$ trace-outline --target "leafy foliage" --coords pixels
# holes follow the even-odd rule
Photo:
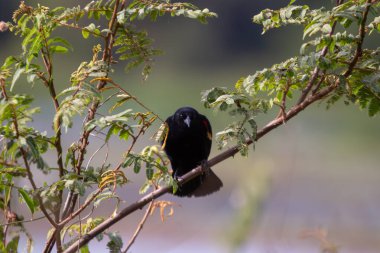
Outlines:
[[[217,16],[207,9],[201,10],[189,3],[172,3],[168,1],[131,1],[127,3],[114,0],[94,0],[83,6],[50,8],[42,5],[30,6],[23,1],[13,15],[13,22],[1,24],[14,34],[22,38],[20,55],[8,57],[0,69],[1,98],[0,105],[1,137],[0,170],[1,210],[13,214],[9,208],[13,194],[17,194],[21,202],[26,205],[32,216],[41,211],[54,227],[60,222],[61,245],[67,247],[74,241],[100,224],[105,219],[89,217],[82,225],[72,224],[74,218],[88,207],[96,208],[105,200],[116,199],[115,211],[122,200],[115,191],[129,181],[126,174],[133,170],[136,174],[144,167],[147,181],[141,189],[141,193],[161,185],[176,185],[167,168],[167,163],[161,149],[156,146],[146,147],[140,154],[133,151],[140,138],[156,121],[159,117],[126,90],[112,79],[113,67],[117,59],[126,62],[126,71],[143,65],[142,74],[144,79],[148,78],[155,56],[160,55],[160,51],[152,47],[152,41],[147,32],[136,25],[136,21],[149,17],[151,21],[155,21],[161,16],[168,14],[174,17],[181,16],[205,23],[207,18]],[[78,33],[85,39],[92,37],[95,41],[91,58],[78,64],[77,68],[71,75],[69,84],[61,92],[56,90],[54,66],[55,61],[60,59],[60,54],[71,54],[73,49],[68,37],[56,36],[63,28],[71,30],[73,34]],[[29,83],[46,88],[49,92],[55,113],[52,122],[54,133],[41,132],[30,124],[40,110],[35,104],[32,96],[13,93],[24,76]],[[92,167],[91,163],[97,152],[105,146],[113,136],[117,136],[128,144],[119,166],[113,167],[105,162],[99,167]],[[78,126],[80,130],[78,139],[66,148],[62,140],[72,129],[79,119],[83,119],[83,124]],[[122,239],[114,233],[107,233],[110,241],[107,245],[111,252],[120,252],[123,246]],[[35,167],[55,179],[40,186],[35,182]],[[1,251],[17,252],[19,237],[8,240],[7,245],[1,244]],[[88,147],[93,138],[101,139],[103,144],[99,150],[89,155]],[[25,187],[19,187],[14,184],[16,178],[26,178],[30,184]],[[45,154],[56,154],[56,164],[50,165],[45,162]],[[75,211],[76,199],[87,196],[85,204]],[[54,246],[54,235],[57,231],[52,230],[48,236],[51,240],[46,247]],[[106,103],[111,108],[107,114],[99,113]],[[80,252],[89,252],[89,247],[83,247]],[[2,234],[0,238],[1,243],[6,235]],[[141,110],[131,110],[138,105]],[[121,106],[128,108],[118,112]],[[15,218],[9,218],[6,222],[12,222]],[[67,191],[67,200],[62,199]],[[13,231],[17,228],[17,224],[12,226]]]
[[[153,22],[164,15],[194,19],[203,23],[217,15],[207,9],[202,10],[187,2],[171,2],[167,0],[128,1],[108,0],[94,0],[83,6],[50,8],[42,5],[30,6],[22,2],[13,15],[13,22],[1,25],[22,38],[20,55],[9,56],[0,68],[0,87],[1,91],[0,112],[0,208],[4,214],[7,229],[0,229],[0,252],[14,252],[19,249],[19,234],[24,233],[28,239],[28,251],[31,251],[31,235],[21,226],[24,219],[13,210],[14,194],[25,205],[31,216],[42,213],[53,228],[48,235],[46,250],[51,251],[56,243],[59,252],[83,239],[83,234],[89,233],[107,220],[117,215],[119,206],[126,201],[118,193],[118,189],[129,183],[129,173],[144,173],[147,181],[140,187],[140,193],[170,185],[175,193],[178,186],[167,167],[168,162],[161,148],[156,145],[147,146],[139,152],[135,150],[144,134],[158,121],[163,122],[160,117],[113,79],[117,60],[125,62],[127,70],[141,66],[143,79],[148,78],[155,59],[161,52],[152,46],[152,39],[136,20],[149,19]],[[299,55],[238,80],[233,88],[214,88],[203,93],[202,101],[206,107],[229,113],[233,119],[227,127],[216,135],[219,148],[223,148],[233,142],[242,155],[248,155],[248,145],[258,139],[263,132],[257,130],[256,116],[278,108],[279,114],[264,130],[274,127],[289,119],[315,101],[325,99],[328,107],[341,99],[367,110],[370,116],[376,116],[380,110],[380,48],[363,48],[364,39],[380,31],[379,18],[380,5],[379,1],[348,0],[329,10],[324,8],[312,9],[307,5],[299,6],[292,0],[289,5],[279,10],[264,10],[253,18],[253,22],[263,25],[263,32],[289,25],[299,25],[303,27],[303,42]],[[91,57],[79,64],[63,91],[58,91],[55,82],[55,62],[60,59],[60,54],[70,54],[74,51],[68,37],[56,36],[63,29],[68,29],[71,35],[78,34],[94,44]],[[31,123],[40,109],[31,95],[18,94],[16,91],[24,76],[29,83],[48,90],[54,111],[51,124],[54,131],[42,132]],[[127,144],[118,165],[107,164],[110,140],[116,136]],[[108,235],[109,241],[107,246],[111,252],[121,252],[124,242],[115,232],[97,233],[98,240]],[[109,217],[96,217],[92,212],[101,204],[114,202],[114,210]],[[157,201],[151,210],[158,209],[163,220],[166,207],[173,214],[173,202]],[[93,159],[106,146],[106,157],[100,166],[93,166]],[[37,170],[49,176],[43,185],[36,184]],[[61,140],[74,131],[78,138],[69,145]],[[89,149],[95,140],[102,143],[98,150]],[[29,184],[20,186],[18,178],[25,178]],[[56,159],[49,164],[45,161],[48,154]],[[89,246],[83,246],[80,252],[89,252]],[[13,231],[17,235],[3,239]],[[89,216],[80,216],[85,211],[90,211]],[[161,137],[166,134],[161,128]]]
[[[285,122],[287,106],[292,105],[288,100],[293,98],[295,94],[301,93],[298,104],[304,102],[308,94],[314,95],[326,88],[332,87],[332,91],[327,100],[328,107],[343,97],[346,103],[354,103],[363,109],[367,109],[369,116],[374,116],[380,112],[379,48],[371,49],[363,49],[362,44],[364,37],[369,36],[374,30],[379,31],[378,21],[380,17],[374,17],[366,27],[369,9],[374,13],[380,13],[380,4],[376,2],[363,1],[348,1],[335,7],[331,10],[322,9],[310,9],[308,5],[299,6],[290,4],[278,10],[265,9],[253,17],[253,22],[263,25],[263,34],[271,29],[289,25],[300,25],[304,27],[303,37],[305,41],[301,47],[299,56],[293,57],[283,62],[240,79],[236,84],[234,89],[220,88],[214,88],[205,92],[202,99],[206,107],[215,108],[222,111],[228,111],[234,117],[240,115],[239,119],[230,124],[222,131],[218,133],[219,147],[225,147],[228,141],[235,140],[240,147],[243,155],[247,155],[246,148],[247,138],[252,141],[256,138],[255,133],[256,126],[255,117],[258,113],[264,113],[276,106],[280,111],[278,117],[283,117]],[[337,26],[341,25],[343,32],[335,32]],[[359,30],[358,34],[350,33],[354,29]],[[247,129],[245,125],[249,125],[252,130]]]

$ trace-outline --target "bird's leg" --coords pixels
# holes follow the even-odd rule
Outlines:
[[[210,167],[207,161],[208,160],[203,160],[201,161],[202,175],[208,176],[207,175],[211,174],[210,173]]]

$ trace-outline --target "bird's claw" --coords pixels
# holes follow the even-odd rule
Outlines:
[[[202,170],[202,174],[206,176],[210,174],[210,167],[207,161],[208,160],[202,160],[201,165]]]

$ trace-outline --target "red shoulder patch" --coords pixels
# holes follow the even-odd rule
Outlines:
[[[207,136],[209,140],[212,140],[212,134],[210,128],[209,122],[207,120],[203,120],[202,122],[203,124],[206,128],[207,132]]]
[[[209,124],[207,120],[203,120],[202,122],[207,129],[208,131],[210,128]]]

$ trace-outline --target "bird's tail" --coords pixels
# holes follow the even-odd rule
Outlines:
[[[194,191],[187,195],[189,197],[193,197],[191,196],[198,197],[202,197],[213,193],[220,190],[222,188],[223,184],[222,182],[216,174],[210,169],[208,173],[206,175],[202,175],[201,182],[201,183]]]

